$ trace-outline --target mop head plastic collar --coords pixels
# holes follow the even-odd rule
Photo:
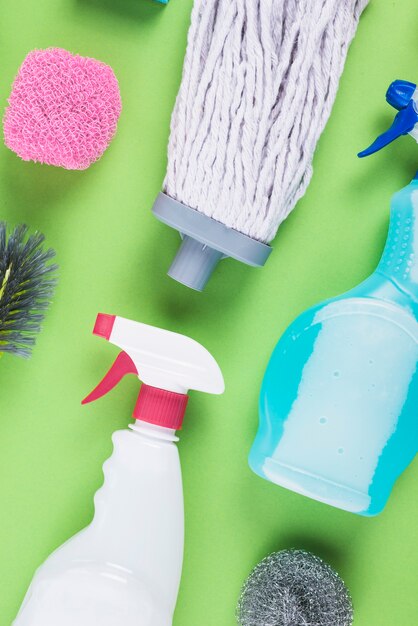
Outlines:
[[[230,257],[254,267],[262,267],[266,262],[272,250],[270,246],[228,227],[214,219],[189,207],[161,192],[156,199],[152,211],[157,219],[179,231],[183,240],[179,250],[167,274],[177,281],[197,291],[203,290],[219,260],[226,257]]]

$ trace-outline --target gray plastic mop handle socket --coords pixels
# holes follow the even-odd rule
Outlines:
[[[249,265],[259,268],[265,264],[272,250],[270,246],[241,233],[185,205],[161,192],[157,197],[152,210],[157,219],[179,231],[183,240],[175,258],[167,274],[177,281],[197,291],[203,290],[219,260],[226,257],[230,257]]]

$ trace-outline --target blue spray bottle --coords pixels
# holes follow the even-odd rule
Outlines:
[[[275,483],[336,507],[363,515],[376,515],[384,508],[396,479],[411,462],[418,449],[418,174],[413,181],[393,197],[388,238],[380,263],[374,273],[364,282],[350,291],[311,308],[294,321],[281,338],[270,359],[261,390],[259,429],[249,457],[250,467],[259,475]],[[392,127],[359,156],[372,154],[401,135],[409,133],[418,140],[418,91],[412,83],[396,81],[388,88],[387,101],[399,110]]]

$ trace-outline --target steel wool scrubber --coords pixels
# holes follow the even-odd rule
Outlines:
[[[325,0],[313,3],[309,0],[212,0],[195,0],[181,85],[172,117],[166,178],[153,209],[156,218],[180,231],[183,239],[182,245],[169,271],[170,276],[191,288],[202,290],[221,257],[229,256],[252,266],[263,266],[272,250],[269,245],[282,221],[287,217],[308,186],[312,173],[312,158],[317,142],[331,111],[349,45],[355,33],[359,17],[369,0]]]
[[[336,572],[320,558],[306,551],[293,549],[274,553],[263,560],[256,566],[244,584],[238,604],[236,616],[240,626],[351,626],[353,619],[353,612],[351,598],[344,583]]]

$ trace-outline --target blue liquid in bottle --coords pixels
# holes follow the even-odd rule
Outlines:
[[[307,496],[345,510],[369,516],[378,514],[384,508],[396,480],[413,459],[418,449],[418,177],[393,197],[389,234],[382,258],[376,270],[366,281],[347,293],[318,305],[303,313],[287,330],[274,350],[265,375],[261,391],[259,429],[249,457],[250,467],[262,477]]]

